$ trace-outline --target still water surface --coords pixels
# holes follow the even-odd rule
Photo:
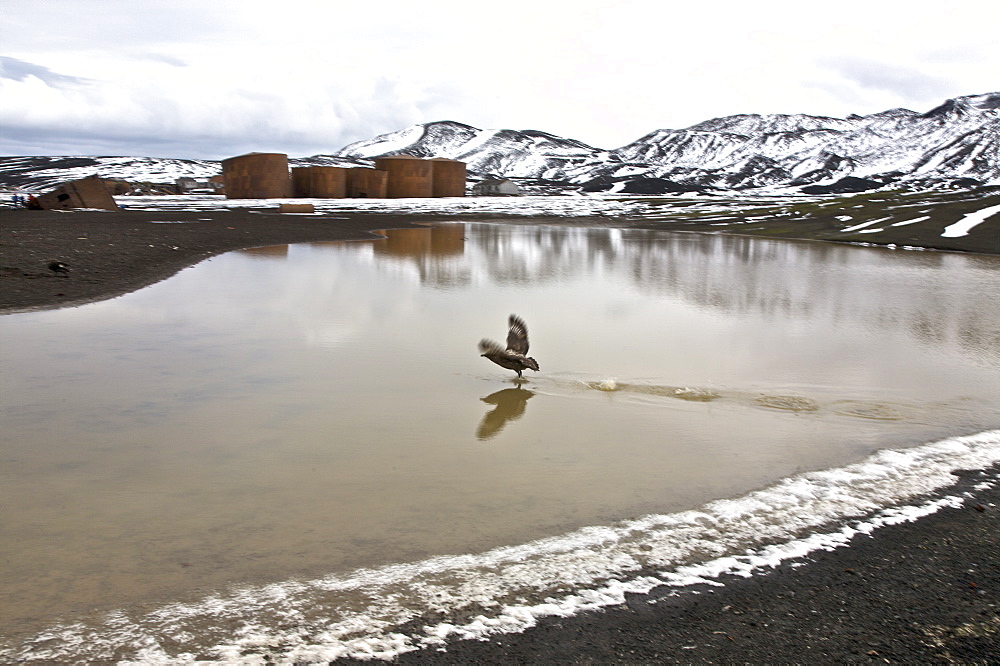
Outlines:
[[[196,599],[227,585],[279,581],[446,554],[472,553],[649,513],[676,511],[747,492],[801,471],[849,464],[872,452],[1000,426],[1000,262],[998,258],[649,231],[455,223],[426,229],[394,231],[373,242],[302,244],[229,253],[131,295],[77,308],[0,317],[3,427],[0,454],[0,626],[12,641],[82,612]],[[524,380],[478,356],[479,338],[505,339],[507,314],[524,317],[541,371]]]

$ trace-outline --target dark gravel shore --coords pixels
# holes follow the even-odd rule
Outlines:
[[[665,598],[666,588],[631,597],[626,605],[568,618],[550,618],[524,633],[498,636],[492,641],[463,641],[451,644],[445,652],[430,650],[405,654],[397,660],[403,663],[499,663],[834,663],[857,662],[898,663],[1000,663],[1000,468],[964,475],[958,487],[972,494],[962,507],[943,510],[915,522],[885,527],[870,536],[856,536],[849,546],[819,553],[753,578],[728,578],[724,587],[703,588],[697,593]],[[972,486],[990,480],[989,489],[972,490]]]
[[[378,230],[408,228],[451,220],[455,217],[429,214],[352,213],[324,215],[292,215],[279,213],[275,207],[202,211],[35,211],[0,207],[0,314],[77,305],[118,296],[166,279],[186,267],[227,251],[300,242],[371,240]],[[49,270],[52,261],[66,264],[67,272]],[[510,218],[503,216],[480,215],[482,221]],[[532,220],[566,224],[566,219]],[[608,221],[579,218],[576,223]]]
[[[201,260],[232,250],[297,242],[371,239],[373,230],[408,227],[435,219],[416,216],[354,215],[348,219],[320,216],[282,215],[274,211],[241,210],[200,212],[177,211],[67,212],[0,209],[0,313],[74,305],[117,296],[160,281]],[[55,260],[69,267],[66,273],[51,271],[47,266]]]
[[[725,587],[648,603],[653,596],[635,596],[627,605],[568,619],[552,619],[523,634],[501,636],[491,642],[459,642],[442,651],[405,654],[399,661],[442,663],[545,663],[768,662],[821,663],[858,661],[1000,663],[1000,471],[992,470],[988,489],[970,490],[985,477],[971,474],[960,482],[974,495],[962,508],[944,510],[916,522],[880,529],[874,538],[860,536],[848,547],[812,556],[803,566],[786,565],[764,576],[728,581]],[[118,213],[33,211],[0,209],[0,314],[84,303],[123,294],[163,279],[200,260],[230,250],[296,242],[368,239],[378,229],[405,228],[445,219],[438,216],[358,214],[339,216],[288,216],[269,211],[168,212],[128,211]],[[69,273],[54,272],[47,267],[53,261],[66,263]]]

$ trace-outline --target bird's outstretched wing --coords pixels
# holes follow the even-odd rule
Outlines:
[[[504,348],[498,343],[493,340],[484,338],[478,343],[479,350],[481,354],[497,354],[495,353],[504,354]]]
[[[507,338],[507,350],[526,355],[529,348],[528,334],[525,322],[517,315],[511,314],[509,318],[509,332]]]

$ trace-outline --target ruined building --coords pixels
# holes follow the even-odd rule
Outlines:
[[[63,183],[53,190],[40,195],[32,201],[28,207],[42,209],[63,209],[82,208],[99,209],[116,211],[120,210],[104,180],[95,175],[81,179]]]

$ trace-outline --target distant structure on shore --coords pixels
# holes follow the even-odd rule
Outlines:
[[[181,195],[188,194],[220,194],[224,193],[224,186],[221,174],[207,179],[199,179],[187,176],[176,178],[175,183],[176,193]]]
[[[477,196],[517,196],[521,194],[520,190],[514,182],[505,178],[489,178],[481,181],[473,186],[472,193]]]
[[[275,153],[250,153],[222,160],[226,196],[231,199],[304,198],[420,198],[465,196],[466,164],[460,161],[438,158],[427,160],[405,155],[377,158],[374,169],[316,166],[289,168],[287,155]]]

